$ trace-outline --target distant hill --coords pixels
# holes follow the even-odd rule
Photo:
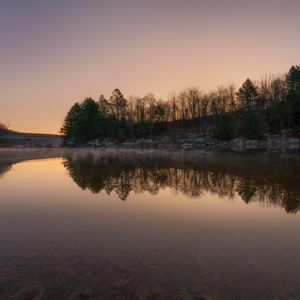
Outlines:
[[[37,133],[28,133],[20,132],[9,130],[5,130],[1,131],[0,129],[0,136],[5,136],[14,137],[12,136],[21,137],[27,137],[44,138],[61,138],[61,135],[55,134]]]
[[[61,145],[63,140],[61,136],[60,135],[52,134],[27,133],[19,132],[14,131],[6,129],[0,129],[0,147],[11,147],[17,146],[24,147],[41,146],[43,147],[48,146],[52,147],[55,146],[59,146]]]

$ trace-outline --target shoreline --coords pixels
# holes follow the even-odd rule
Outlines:
[[[253,155],[266,158],[281,157],[288,157],[298,159],[300,156],[300,150],[270,151],[259,150],[237,151],[225,150],[205,151],[197,149],[188,150],[176,149],[135,148],[114,147],[98,148],[82,148],[78,147],[70,148],[62,147],[60,148],[0,148],[0,163],[15,163],[27,160],[45,159],[65,157],[78,157],[91,155],[95,157],[108,156],[117,158],[136,157],[136,159],[141,158],[159,158],[163,160],[174,159],[178,161],[187,160],[195,160],[198,158],[206,159],[225,158],[231,157],[234,155],[239,155],[233,157],[241,157],[245,158]]]
[[[211,139],[212,138],[196,137],[186,137],[188,138],[173,140],[159,140],[143,139],[133,142],[121,143],[115,146],[116,148],[135,149],[153,149],[164,150],[166,149],[179,151],[182,150],[187,150],[191,151],[195,150],[207,152],[215,152],[222,151],[237,152],[260,151],[274,152],[295,151],[300,151],[300,138],[289,138],[283,137],[271,138],[264,140],[252,140],[243,138],[239,138],[228,141]]]
[[[71,145],[75,148],[92,148],[115,149],[131,149],[135,150],[146,149],[152,149],[164,151],[191,151],[214,152],[247,152],[251,151],[268,152],[300,152],[300,138],[295,138],[280,136],[272,137],[261,140],[252,140],[244,138],[237,138],[229,141],[221,140],[217,140],[212,138],[194,134],[189,134],[182,138],[172,139],[165,137],[158,139],[142,139],[117,143],[101,142],[97,140],[94,140],[82,145]]]

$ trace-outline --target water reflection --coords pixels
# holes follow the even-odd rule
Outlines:
[[[297,237],[300,223],[299,215],[286,214],[280,207],[295,214],[299,208],[299,158],[275,155],[256,155],[177,153],[140,153],[100,152],[81,149],[69,151],[69,155],[63,159],[33,161],[12,165],[22,160],[0,158],[0,242],[0,299],[18,300],[23,299],[126,299],[130,300],[145,299],[246,299],[300,299],[299,277],[300,273],[300,241]],[[265,209],[256,205],[245,208],[244,203],[260,203],[266,206],[276,206],[280,209]],[[151,198],[147,193],[158,194]],[[192,201],[181,195],[188,195]],[[128,200],[124,203],[117,198]],[[111,193],[109,198],[103,193]],[[231,197],[235,201],[227,202]]]
[[[5,173],[11,170],[12,166],[12,164],[10,163],[6,163],[2,162],[2,164],[0,161],[0,179],[3,175],[4,176]]]
[[[135,193],[148,192],[153,195],[158,193],[161,189],[170,188],[175,192],[180,192],[187,196],[197,198],[204,192],[214,193],[221,197],[231,198],[238,194],[245,203],[257,202],[267,207],[272,206],[278,206],[284,208],[287,213],[296,213],[300,206],[299,178],[296,176],[299,166],[298,158],[287,157],[283,158],[254,155],[240,155],[224,154],[220,156],[177,157],[169,156],[145,156],[139,155],[122,157],[114,155],[96,156],[89,154],[84,156],[75,157],[71,156],[66,158],[63,164],[76,184],[85,190],[89,190],[94,193],[104,191],[108,194],[114,191],[120,199],[125,201],[131,192]]]

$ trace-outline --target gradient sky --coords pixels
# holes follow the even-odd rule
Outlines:
[[[142,96],[148,92],[153,92],[156,96],[165,98],[173,91],[177,91],[189,86],[196,86],[203,90],[209,90],[222,84],[235,83],[238,87],[246,78],[259,79],[263,74],[287,72],[291,65],[300,63],[299,15],[300,7],[300,0],[135,0],[0,0],[0,121],[10,125],[11,129],[28,132],[57,133],[68,108],[75,102],[90,96],[96,99],[103,93],[108,98],[114,88],[118,88],[127,96],[132,94]]]

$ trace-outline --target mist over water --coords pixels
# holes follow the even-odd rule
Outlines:
[[[297,174],[300,165],[298,157],[257,154],[209,154],[190,153],[122,152],[70,151],[61,157],[41,160],[19,161],[0,159],[0,299],[89,299],[202,299],[277,299],[299,299],[300,251],[299,227],[300,186]]]

